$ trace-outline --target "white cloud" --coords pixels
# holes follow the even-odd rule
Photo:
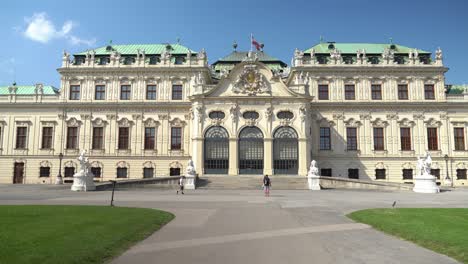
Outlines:
[[[24,19],[27,24],[26,29],[22,32],[25,37],[37,42],[44,43],[44,44],[54,39],[61,39],[59,38],[67,39],[71,44],[76,45],[83,45],[91,46],[95,44],[96,40],[92,39],[88,40],[79,38],[71,33],[73,29],[76,25],[76,23],[70,20],[66,21],[63,25],[60,30],[57,30],[55,25],[53,23],[48,17],[46,13],[42,12],[43,13],[34,13],[32,17],[26,18]]]

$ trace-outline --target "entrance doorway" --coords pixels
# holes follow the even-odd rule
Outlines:
[[[229,145],[228,132],[223,127],[215,126],[208,129],[205,134],[204,145],[204,174],[228,174],[229,158]]]
[[[239,157],[239,174],[262,174],[264,166],[264,143],[263,134],[259,128],[255,127],[246,127],[240,132],[239,137],[238,147]]]
[[[22,162],[15,162],[14,165],[14,171],[13,180],[13,184],[21,184],[23,183],[24,173],[24,163]]]
[[[293,128],[289,127],[280,127],[275,131],[274,136],[273,152],[274,166],[274,174],[298,174],[298,137],[296,132]]]

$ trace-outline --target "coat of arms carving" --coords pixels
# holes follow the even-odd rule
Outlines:
[[[255,95],[261,93],[266,93],[270,91],[265,80],[265,77],[261,74],[257,68],[257,65],[253,64],[246,64],[242,72],[238,77],[234,84],[233,92],[238,93],[250,95]]]

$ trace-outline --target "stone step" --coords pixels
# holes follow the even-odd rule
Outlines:
[[[263,176],[208,176],[200,177],[197,183],[197,189],[258,189],[258,190],[262,189],[262,182]],[[307,189],[307,180],[305,177],[293,176],[284,176],[278,177],[272,176],[270,177],[272,184],[272,189],[288,189],[292,190],[297,189],[301,190],[303,189]]]

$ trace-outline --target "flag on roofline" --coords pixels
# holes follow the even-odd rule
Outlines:
[[[252,47],[255,46],[256,50],[258,51],[262,50],[260,49],[262,48],[260,43],[254,39],[253,34],[251,34],[251,50],[253,49]]]

